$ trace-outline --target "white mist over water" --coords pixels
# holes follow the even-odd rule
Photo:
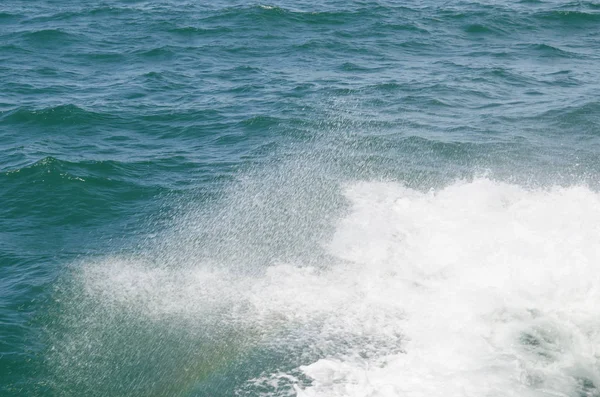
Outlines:
[[[437,191],[420,192],[392,182],[363,182],[346,185],[345,194],[351,206],[337,223],[332,238],[321,242],[333,259],[331,264],[321,267],[299,263],[276,263],[253,275],[191,262],[179,267],[157,267],[134,261],[113,259],[84,267],[82,275],[87,296],[114,310],[124,310],[157,322],[166,319],[176,325],[203,324],[203,332],[214,333],[210,340],[217,341],[224,329],[235,329],[240,350],[267,345],[316,353],[320,356],[297,369],[312,381],[294,386],[296,394],[301,397],[334,396],[599,396],[600,363],[600,194],[582,186],[533,190],[486,179],[476,179],[470,182],[458,182]],[[298,374],[277,373],[250,382],[275,382],[282,377],[293,381]],[[284,390],[276,390],[270,395],[285,395]]]

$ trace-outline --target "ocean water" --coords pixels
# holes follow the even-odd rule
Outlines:
[[[600,3],[594,1],[534,0],[512,1],[368,0],[354,1],[272,0],[268,2],[155,0],[39,1],[3,0],[0,5],[0,396],[144,396],[453,397],[457,396],[600,397]]]

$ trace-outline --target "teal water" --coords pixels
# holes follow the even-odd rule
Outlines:
[[[97,2],[4,0],[0,6],[0,392],[7,396],[509,396],[600,396],[600,310],[596,306],[600,276],[600,70],[600,3],[592,1],[327,1],[217,2],[112,0]]]

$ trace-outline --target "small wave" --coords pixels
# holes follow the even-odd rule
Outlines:
[[[260,129],[269,128],[275,126],[282,121],[278,118],[269,116],[259,115],[261,116],[256,116],[246,119],[241,122],[242,125],[256,129]]]
[[[280,14],[282,14],[287,12],[289,11],[282,7],[267,5],[259,5],[258,8],[266,11],[269,12]]]
[[[350,72],[371,72],[379,70],[381,68],[373,67],[362,66],[352,62],[345,62],[340,66],[340,70]]]
[[[398,83],[394,81],[388,81],[390,82],[385,82],[377,84],[371,87],[375,89],[376,90],[380,90],[386,92],[396,92],[402,89],[403,85]]]
[[[168,46],[163,46],[154,48],[141,50],[136,51],[135,54],[141,57],[154,60],[159,59],[164,60],[173,58],[177,52],[172,47]]]
[[[15,169],[5,172],[5,175],[9,175],[28,171],[29,170],[33,170],[42,168],[50,170],[54,168],[59,167],[61,162],[57,159],[51,156],[47,156],[42,159],[37,161],[32,164],[27,165],[21,168]]]
[[[88,196],[98,194],[119,197],[141,189],[147,189],[154,190],[158,181],[148,178],[143,181],[138,177],[148,169],[148,161],[125,162],[112,160],[99,160],[69,161],[50,156],[46,156],[38,161],[0,172],[0,176],[6,187],[22,192],[14,195],[16,200],[20,200],[19,194],[25,196],[32,193],[31,202],[37,202],[55,194],[66,199],[70,199],[79,195]],[[180,167],[185,169],[187,164],[182,164],[182,160],[172,156],[164,159],[155,159],[153,164],[157,169],[165,172]],[[39,195],[44,191],[48,193],[45,195]]]
[[[540,57],[546,57],[569,58],[574,58],[579,56],[576,53],[564,50],[552,45],[543,43],[539,43],[537,44],[528,44],[518,45],[517,48],[524,49],[528,54],[530,53],[535,54]]]
[[[154,110],[151,112],[145,113],[139,116],[141,120],[151,122],[168,122],[174,119],[181,123],[190,122],[213,121],[221,119],[222,115],[220,111],[213,109],[191,109],[181,108],[183,109],[171,110]]]
[[[9,21],[22,18],[22,15],[5,12],[0,12],[0,21],[8,22]]]
[[[92,121],[97,122],[115,118],[113,116],[86,110],[77,106],[72,104],[62,105],[40,109],[22,108],[0,114],[0,121],[18,124],[23,123],[27,123],[47,125],[79,125],[86,124]]]
[[[62,46],[70,45],[76,42],[78,38],[78,36],[67,32],[63,30],[59,29],[44,29],[39,31],[27,32],[21,33],[26,40],[30,43],[36,45],[60,44]]]
[[[260,5],[258,6],[230,7],[223,10],[217,14],[204,18],[203,22],[217,22],[230,23],[234,20],[238,22],[250,18],[252,23],[269,21],[274,23],[281,22],[290,22],[311,25],[342,25],[354,22],[364,21],[367,19],[374,19],[385,14],[387,8],[379,6],[366,9],[335,11],[306,11],[296,10],[275,6],[270,6]]]
[[[125,54],[115,51],[110,52],[106,51],[98,51],[98,49],[91,49],[91,52],[80,52],[75,55],[78,58],[85,59],[91,62],[97,63],[104,62],[114,64],[114,63],[123,62],[126,58]]]
[[[90,16],[94,17],[111,16],[122,16],[129,12],[133,12],[132,9],[124,7],[100,6],[101,7],[91,8],[83,7],[76,11],[69,11],[59,12],[32,17],[27,20],[30,23],[44,23],[51,22],[53,23],[69,21],[75,19],[85,18]]]
[[[227,70],[228,73],[237,73],[250,74],[254,74],[262,72],[262,69],[258,67],[254,67],[249,65],[239,65],[241,66],[236,66]]]
[[[584,104],[576,106],[568,106],[558,110],[551,110],[544,113],[539,117],[551,120],[558,126],[571,128],[576,125],[579,132],[586,135],[600,136],[600,130],[597,128],[600,123],[600,102],[589,102]]]
[[[227,27],[221,26],[210,28],[205,28],[190,26],[185,27],[180,27],[174,28],[167,30],[171,33],[188,37],[193,36],[209,36],[220,35],[230,33],[234,31]]]
[[[33,179],[32,181],[36,180],[40,177],[45,178],[53,178],[74,181],[85,182],[85,178],[78,175],[75,169],[85,167],[84,163],[75,163],[63,160],[60,160],[51,156],[47,156],[31,164],[25,165],[19,168],[6,171],[2,174],[5,176]]]
[[[89,10],[86,10],[86,13],[92,16],[122,16],[128,13],[133,14],[137,12],[135,9],[129,7],[109,6],[101,6],[99,7],[93,8]]]
[[[303,43],[294,45],[295,49],[310,51],[314,51],[318,50],[323,51],[330,51],[331,53],[350,54],[359,54],[363,55],[372,54],[373,49],[369,46],[365,45],[360,45],[343,40],[335,40],[319,38],[320,39],[311,39]]]
[[[485,18],[489,16],[488,12],[484,11],[460,11],[456,9],[444,9],[442,8],[435,14],[436,18],[439,18],[443,20],[464,20],[468,19],[470,20],[474,19]]]
[[[465,25],[464,30],[465,32],[471,34],[505,34],[506,32],[502,29],[498,28],[498,27],[487,24],[475,23]]]
[[[536,14],[537,17],[543,21],[554,22],[560,23],[566,25],[580,28],[588,24],[600,22],[600,13],[569,10],[553,10]]]
[[[521,86],[526,85],[533,85],[537,83],[537,80],[525,74],[519,73],[517,71],[509,70],[502,68],[493,68],[485,70],[485,76],[489,76],[495,81],[500,79],[505,83],[513,85]]]
[[[407,21],[403,23],[399,23],[396,21],[392,22],[376,22],[373,26],[373,31],[379,32],[388,30],[395,31],[414,32],[428,34],[431,32],[424,27],[417,25],[417,23],[412,21]]]
[[[228,24],[234,21],[239,21],[239,19],[254,18],[258,18],[262,20],[279,20],[283,17],[284,19],[293,14],[292,12],[280,7],[275,7],[256,5],[258,6],[229,7],[221,10],[216,14],[206,17],[201,20],[204,22],[208,22],[212,23],[222,21]]]

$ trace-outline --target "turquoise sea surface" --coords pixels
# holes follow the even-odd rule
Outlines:
[[[514,1],[368,0],[273,0],[269,2],[165,0],[3,0],[0,5],[0,396],[288,396],[313,397],[600,396],[600,5],[599,1],[531,0]]]

